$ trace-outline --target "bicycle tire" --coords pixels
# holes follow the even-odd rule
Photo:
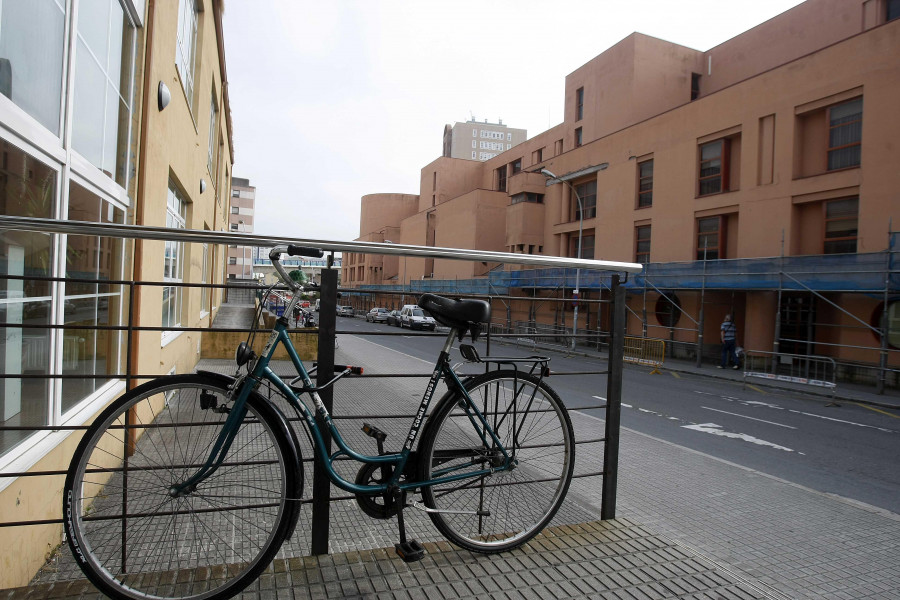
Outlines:
[[[220,407],[227,390],[227,381],[211,375],[178,375],[163,377],[141,385],[115,401],[96,418],[76,450],[65,481],[63,511],[68,543],[82,571],[101,592],[113,598],[142,600],[154,598],[219,599],[231,597],[250,585],[269,564],[295,523],[299,503],[289,500],[302,495],[302,472],[295,447],[280,412],[255,392],[247,400],[247,413],[223,463],[191,493],[177,498],[169,494],[170,486],[183,481],[203,465],[228,413],[211,410],[213,397]]]
[[[516,463],[514,469],[497,471],[478,477],[424,487],[422,493],[425,506],[440,511],[462,511],[466,514],[450,512],[428,512],[430,518],[441,533],[458,546],[481,553],[493,553],[517,548],[538,534],[557,512],[567,493],[574,467],[574,434],[568,413],[559,396],[544,382],[533,376],[507,369],[483,374],[466,381],[464,385],[470,396]],[[420,448],[420,476],[423,481],[449,474],[458,474],[501,466],[504,459],[495,449],[484,444],[463,407],[467,404],[458,393],[443,398],[430,418]],[[488,510],[489,515],[475,513]]]

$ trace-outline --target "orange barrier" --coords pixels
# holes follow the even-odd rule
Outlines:
[[[664,362],[665,350],[665,341],[660,339],[655,339],[629,336],[625,336],[624,341],[624,362],[651,366],[654,368],[649,374],[661,374],[660,368]]]

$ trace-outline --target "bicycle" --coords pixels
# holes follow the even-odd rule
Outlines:
[[[63,513],[68,543],[85,576],[103,593],[114,598],[226,598],[237,594],[262,573],[298,523],[303,487],[303,471],[297,434],[280,409],[260,393],[262,383],[275,389],[303,422],[315,454],[336,486],[355,495],[360,508],[370,516],[383,519],[397,517],[400,540],[395,549],[404,561],[418,560],[426,553],[419,541],[406,539],[403,510],[425,510],[438,531],[458,546],[485,554],[519,547],[537,534],[556,514],[568,490],[574,467],[574,432],[564,404],[544,380],[550,368],[548,357],[506,358],[480,357],[473,345],[461,344],[467,334],[475,341],[490,318],[490,304],[481,300],[454,300],[425,293],[418,304],[450,328],[400,452],[384,452],[385,433],[367,424],[362,429],[377,442],[378,454],[361,454],[348,447],[318,394],[345,376],[363,373],[359,367],[340,365],[329,382],[317,387],[293,347],[286,332],[290,318],[279,317],[261,355],[254,355],[247,340],[236,349],[237,371],[233,377],[207,372],[159,377],[130,390],[101,413],[83,437],[75,453],[65,481]],[[300,297],[301,285],[291,280],[280,263],[281,254],[322,257],[322,250],[280,245],[269,255],[283,282],[294,291],[292,303]],[[460,377],[450,365],[450,351],[457,338],[465,360],[497,367],[478,375]],[[268,365],[278,344],[284,345],[298,376],[286,383]],[[338,458],[361,462],[355,481],[340,477],[333,465]],[[329,455],[316,416],[320,418],[338,449]],[[448,386],[431,413],[427,412],[441,380]],[[311,399],[312,411],[300,397]],[[422,501],[408,498],[418,492]]]

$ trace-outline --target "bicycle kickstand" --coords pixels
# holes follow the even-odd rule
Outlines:
[[[397,511],[400,538],[400,542],[395,545],[395,550],[398,556],[405,562],[415,562],[420,560],[425,557],[426,552],[422,544],[415,540],[407,540],[403,514],[403,510],[406,506],[406,491],[395,492],[395,498],[398,503],[398,513]]]

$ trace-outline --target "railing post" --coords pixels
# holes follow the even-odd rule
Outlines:
[[[613,274],[612,280],[613,312],[610,327],[610,346],[608,358],[607,395],[602,491],[601,506],[601,519],[615,519],[619,443],[625,324],[625,289],[620,284],[619,275]]]
[[[327,383],[333,376],[335,357],[336,307],[337,303],[337,269],[322,269],[321,276],[317,369],[317,385],[321,386]],[[322,461],[314,461],[311,550],[313,555],[328,554],[330,501],[331,483]],[[321,416],[316,414],[316,421],[322,433],[327,453],[331,453],[331,436]],[[320,392],[322,402],[330,413],[333,407],[333,392],[331,387]]]

